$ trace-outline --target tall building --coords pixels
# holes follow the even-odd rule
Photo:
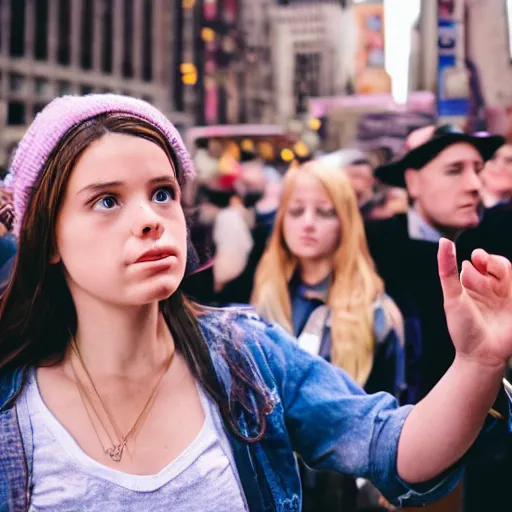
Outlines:
[[[146,99],[159,108],[178,126],[188,124],[187,116],[175,110],[172,86],[174,81],[175,55],[173,51],[175,31],[174,20],[175,3],[182,0],[0,0],[0,164],[5,163],[9,153],[35,115],[54,97],[66,94],[86,94],[94,92],[116,92]]]
[[[346,28],[344,13],[345,1],[334,0],[240,0],[241,7],[240,22],[245,54],[243,89],[248,122],[284,123],[307,110],[308,98],[341,94],[346,91],[346,63],[344,47]]]
[[[249,0],[240,0],[241,8],[239,25],[244,53],[242,61],[243,71],[240,86],[240,107],[245,121],[252,123],[273,123],[275,119],[275,105],[272,58],[272,27],[270,10],[275,4],[274,0],[261,0],[257,2]]]

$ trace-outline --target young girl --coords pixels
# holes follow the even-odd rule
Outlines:
[[[282,200],[277,213],[273,234],[257,269],[253,298],[255,309],[263,318],[279,324],[298,339],[299,346],[324,358],[343,369],[368,392],[388,391],[397,397],[404,388],[404,355],[402,318],[398,309],[391,299],[384,295],[384,284],[376,272],[367,247],[362,219],[354,190],[347,176],[340,170],[318,161],[313,161],[289,170],[285,178]],[[334,474],[311,472],[304,467],[305,501],[310,497],[316,508],[324,510],[349,510],[350,497],[355,495],[353,481]],[[324,497],[328,501],[320,507],[319,503]]]
[[[276,217],[273,234],[257,269],[252,301],[256,310],[263,318],[280,325],[299,339],[299,343],[303,348],[321,356],[347,371],[358,383],[370,392],[385,391],[398,395],[404,384],[403,342],[401,314],[390,298],[384,295],[384,284],[376,272],[367,247],[362,219],[350,181],[339,169],[329,167],[318,161],[312,161],[288,171],[285,178],[282,199]]]
[[[161,113],[142,101],[110,94],[54,99],[36,118],[21,141],[12,165],[18,251],[14,271],[0,307],[0,509],[12,511],[38,510],[267,511],[301,510],[301,490],[293,452],[298,452],[310,466],[370,478],[393,502],[402,505],[434,501],[454,488],[460,473],[459,460],[476,439],[499,387],[505,360],[512,354],[510,268],[500,259],[479,251],[465,267],[461,285],[449,241],[440,248],[440,273],[446,293],[446,310],[458,356],[440,384],[418,406],[399,408],[391,394],[366,395],[343,371],[301,350],[283,329],[266,324],[247,312],[206,310],[188,303],[179,290],[184,277],[195,265],[187,245],[187,225],[180,203],[180,190],[193,174],[191,160],[175,128]]]

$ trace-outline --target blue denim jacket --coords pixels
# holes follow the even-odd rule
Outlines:
[[[332,470],[369,479],[395,504],[402,506],[423,504],[437,500],[451,491],[459,480],[461,468],[457,467],[434,481],[413,487],[403,482],[397,474],[397,447],[401,429],[411,407],[400,407],[391,395],[383,393],[368,395],[341,370],[323,360],[299,349],[293,340],[282,328],[265,324],[248,310],[208,311],[199,321],[219,380],[228,393],[231,388],[231,376],[224,355],[224,344],[231,344],[237,357],[243,359],[243,367],[256,379],[264,384],[272,397],[273,408],[267,415],[267,431],[261,442],[249,444],[229,434],[240,479],[251,511],[301,511],[301,490],[294,452],[299,453],[312,468]],[[23,444],[16,414],[16,399],[23,386],[26,370],[21,369],[0,377],[0,511],[27,511],[30,497],[32,449],[28,442]],[[243,413],[238,416],[238,426],[245,435],[255,435],[251,427],[256,422]]]

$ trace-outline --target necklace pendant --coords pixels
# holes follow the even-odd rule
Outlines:
[[[110,456],[111,459],[115,462],[119,462],[121,461],[124,448],[124,444],[120,444],[115,446],[114,446],[106,450],[106,454]]]

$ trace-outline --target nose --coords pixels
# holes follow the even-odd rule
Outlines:
[[[304,229],[311,230],[314,228],[315,224],[315,217],[314,212],[312,209],[308,209],[304,212],[303,219],[303,225]]]
[[[135,216],[136,217],[133,223],[132,233],[139,238],[147,238],[158,239],[162,236],[163,228],[159,217],[150,206],[143,202],[139,206]]]
[[[477,173],[475,169],[471,168],[466,172],[466,178],[464,182],[465,188],[468,192],[478,193],[482,188],[482,181],[481,177]]]

